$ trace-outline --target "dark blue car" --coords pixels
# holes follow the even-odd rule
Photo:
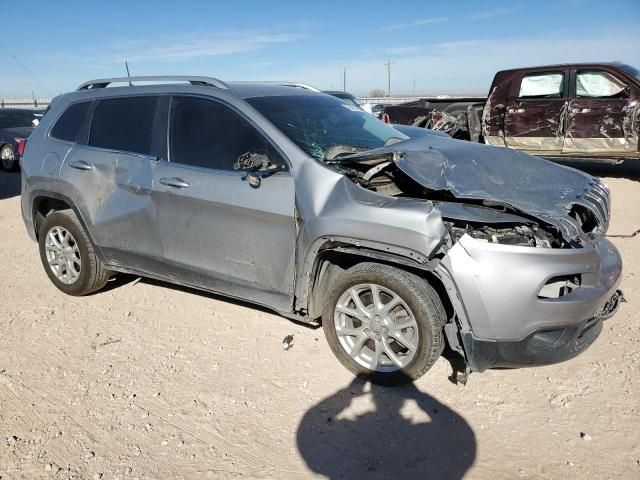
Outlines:
[[[33,122],[41,112],[36,110],[26,109],[4,108],[0,110],[0,164],[5,171],[16,171],[19,167],[19,162],[20,152],[19,145],[23,140],[27,139],[33,130]]]

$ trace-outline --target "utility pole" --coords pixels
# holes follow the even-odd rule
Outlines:
[[[390,97],[391,95],[391,66],[393,63],[388,60],[388,61],[385,65],[387,66],[388,80],[388,87],[387,96]]]
[[[346,66],[343,70],[343,92],[346,92]]]
[[[127,74],[127,77],[130,78],[130,73],[128,63],[125,59],[125,66]],[[129,86],[132,86],[132,83],[129,79]]]

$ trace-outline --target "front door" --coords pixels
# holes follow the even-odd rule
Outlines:
[[[294,213],[294,182],[286,162],[277,150],[249,121],[228,106],[210,99],[175,96],[171,103],[169,144],[170,162],[160,162],[156,171],[153,189],[163,258],[176,276],[183,282],[229,295],[247,299],[282,310],[289,310],[292,300],[296,235]],[[267,160],[278,167],[278,171],[264,175],[259,185],[250,184],[246,171],[234,168],[245,164],[252,154]]]
[[[569,103],[566,132],[563,153],[572,155],[595,156],[603,157],[638,156],[638,135],[632,131],[632,112],[638,100],[631,100],[629,86],[613,74],[603,70],[582,70],[572,75],[572,98]]]
[[[551,71],[526,75],[522,78],[517,97],[508,103],[505,114],[505,143],[507,147],[534,153],[549,154],[547,155],[561,154],[564,140],[562,129],[566,105],[565,71]]]

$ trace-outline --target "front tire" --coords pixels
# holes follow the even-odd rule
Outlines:
[[[444,347],[443,326],[446,322],[446,314],[438,294],[425,280],[413,274],[388,265],[362,262],[339,275],[328,294],[322,318],[325,335],[332,350],[343,365],[355,375],[383,385],[398,385],[413,381],[426,373],[442,353]]]
[[[91,242],[75,214],[69,209],[52,213],[45,217],[39,229],[39,245],[41,261],[49,278],[57,288],[68,295],[79,296],[87,295],[99,290],[105,286],[109,278],[109,272],[104,268],[96,255]]]
[[[19,163],[16,157],[15,153],[13,149],[10,144],[4,144],[0,149],[0,164],[5,171],[10,172],[17,171],[18,169]]]

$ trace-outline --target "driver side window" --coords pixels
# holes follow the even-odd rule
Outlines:
[[[605,98],[618,97],[625,94],[626,84],[622,82],[612,75],[603,71],[583,71],[576,74],[576,96],[580,98]]]
[[[235,170],[247,168],[250,163],[250,159],[267,160],[273,165],[277,165],[281,171],[286,169],[286,162],[267,140],[246,120],[226,106],[217,102],[195,97],[174,97],[172,101],[170,127],[170,162],[219,170]]]

